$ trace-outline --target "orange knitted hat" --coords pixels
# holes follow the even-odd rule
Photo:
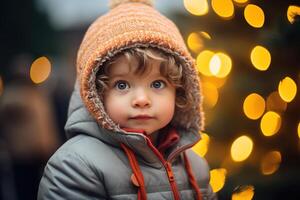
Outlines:
[[[190,110],[185,113],[175,113],[172,124],[173,122],[177,126],[195,131],[203,130],[204,122],[202,111],[202,99],[199,80],[194,61],[187,49],[183,39],[178,29],[174,23],[154,9],[150,0],[115,0],[111,2],[111,10],[91,24],[84,37],[78,52],[77,59],[77,76],[80,86],[80,92],[82,100],[89,111],[101,126],[107,129],[122,132],[118,124],[115,124],[106,113],[102,102],[96,88],[96,74],[100,67],[106,62],[112,59],[115,55],[132,48],[140,47],[145,48],[154,48],[173,56],[183,65],[183,75],[185,79],[184,89],[192,95],[195,103]]]

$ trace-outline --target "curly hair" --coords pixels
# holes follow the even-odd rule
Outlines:
[[[161,75],[165,77],[176,89],[176,99],[175,104],[178,109],[184,110],[189,109],[191,102],[190,100],[192,99],[191,95],[187,93],[184,87],[185,80],[182,74],[183,67],[180,63],[176,61],[174,57],[166,54],[160,51],[153,48],[133,48],[122,52],[121,54],[117,55],[111,60],[106,63],[101,67],[97,73],[96,80],[96,85],[99,95],[103,100],[103,95],[107,87],[109,79],[108,75],[109,71],[109,67],[119,56],[124,55],[128,62],[131,63],[134,58],[138,60],[138,66],[134,72],[135,74],[142,75],[148,72],[151,60],[160,61],[160,71]]]

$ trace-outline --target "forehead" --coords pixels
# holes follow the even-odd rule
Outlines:
[[[138,68],[143,67],[141,66],[138,66],[142,64],[140,63],[139,63],[137,58],[133,57],[132,58],[130,61],[123,55],[117,57],[110,65],[108,68],[108,75],[113,76],[119,75],[134,74],[138,69]],[[144,73],[142,73],[142,75],[150,73],[160,73],[160,69],[161,61],[150,59],[145,63],[146,65],[147,66],[143,66],[144,67],[146,68]]]

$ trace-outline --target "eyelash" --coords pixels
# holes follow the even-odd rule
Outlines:
[[[156,89],[161,89],[165,87],[166,87],[166,82],[162,80],[156,80],[151,83],[151,87],[155,88]],[[163,84],[161,86],[163,87],[158,88],[154,87],[154,83],[157,83],[155,82]]]
[[[121,80],[117,81],[116,81],[114,85],[114,88],[118,89],[116,90],[121,90],[122,91],[126,89],[129,89],[130,87],[127,81]],[[126,88],[122,89],[118,87],[120,84],[124,84],[125,83],[126,84]]]
[[[114,88],[116,88],[116,89],[121,91],[128,90],[130,87],[129,83],[127,81],[121,80],[119,80],[114,83]],[[166,87],[167,85],[166,81],[162,80],[156,80],[152,82],[150,87],[156,89],[161,89]],[[159,83],[161,84],[159,88],[155,87],[154,86],[155,83]],[[121,84],[126,84],[125,87],[124,89],[123,87],[123,89],[119,87],[120,85]]]

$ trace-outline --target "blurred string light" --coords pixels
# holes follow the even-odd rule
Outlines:
[[[204,82],[209,82],[211,83],[218,89],[222,87],[223,87],[227,80],[227,78],[220,78],[212,76],[202,76],[201,79]]]
[[[212,38],[210,34],[204,31],[201,31],[200,34],[201,34],[203,38],[211,40],[210,39]]]
[[[193,52],[198,53],[202,50],[204,45],[203,43],[203,39],[209,39],[210,41],[211,37],[209,33],[202,31],[199,32],[194,32],[190,33],[187,39],[187,42],[188,46]]]
[[[226,178],[227,170],[223,168],[218,168],[220,169],[214,169],[210,171],[210,184],[212,188],[213,192],[217,192],[222,189],[225,183]]]
[[[234,13],[234,6],[232,0],[211,0],[211,5],[215,13],[221,17],[225,19],[229,19],[233,17]]]
[[[214,52],[209,50],[205,50],[201,52],[200,52],[196,59],[198,71],[204,75],[207,76],[212,76],[212,74],[209,67],[210,61],[213,56],[214,56]]]
[[[209,136],[205,133],[201,133],[201,139],[197,144],[192,147],[192,150],[201,157],[204,157],[206,154],[208,150],[210,140]]]
[[[269,175],[275,173],[278,169],[281,163],[281,153],[278,151],[270,151],[272,152],[268,152],[262,159],[261,164],[261,170],[262,174],[267,175]]]
[[[264,24],[265,19],[264,12],[259,6],[253,4],[249,4],[245,7],[244,12],[244,17],[245,19],[249,25],[255,28],[261,28]]]
[[[185,9],[192,14],[197,16],[201,16],[207,14],[209,10],[208,4],[207,0],[185,0],[183,1]]]
[[[204,105],[206,108],[210,108],[210,109],[214,107],[218,101],[219,94],[218,90],[215,85],[209,82],[203,82],[202,85],[202,92],[204,97],[205,95],[204,101]]]
[[[271,62],[271,55],[269,51],[265,48],[265,47],[258,45],[252,49],[250,57],[252,63],[255,68],[259,70],[264,71],[268,69]]]
[[[209,65],[210,72],[215,76],[219,78],[223,78],[227,76],[230,72],[232,67],[232,63],[231,59],[227,54],[220,52],[219,52],[215,54],[214,55],[211,59]]]
[[[287,12],[287,16],[288,20],[291,24],[293,24],[295,20],[295,17],[298,15],[300,15],[300,7],[295,5],[290,5],[288,8]]]
[[[214,76],[220,78],[225,78],[231,71],[232,65],[232,61],[230,57],[225,53],[221,52],[214,53],[214,52],[209,50],[205,50],[201,52],[200,52],[196,59],[198,71],[202,74],[206,76]]]
[[[268,106],[266,106],[268,111],[282,112],[284,112],[285,111],[287,107],[287,103],[284,101],[282,99],[277,91],[275,91],[271,93],[267,98],[266,105]]]
[[[193,52],[198,53],[203,47],[203,42],[199,34],[195,32],[191,32],[193,33],[189,34],[187,41],[188,46]]]
[[[251,138],[245,135],[239,137],[232,143],[231,148],[231,156],[234,161],[239,162],[246,160],[250,155],[253,149],[253,142]]]
[[[297,130],[299,139],[300,139],[300,121],[298,124]]]
[[[201,33],[197,32],[194,32],[190,33],[187,39],[187,42],[188,46],[193,52],[198,53],[199,53],[202,48],[203,50],[203,41],[201,35]]]
[[[220,57],[216,54],[211,58],[209,65],[210,72],[214,75],[217,75],[220,70],[221,66],[221,61]]]
[[[243,105],[243,110],[246,116],[250,119],[255,120],[261,117],[265,110],[265,102],[264,98],[259,95],[260,94],[253,93],[249,95],[245,98]]]
[[[0,77],[0,97],[2,95],[4,88],[3,80],[1,76]]]
[[[232,0],[235,2],[239,4],[244,4],[248,2],[248,0]]]
[[[247,185],[243,186],[240,186],[234,189],[232,197],[232,200],[251,200],[253,198],[254,194],[254,187],[251,185]]]
[[[286,77],[282,80],[281,80],[278,86],[278,91],[281,98],[286,102],[290,102],[295,98],[297,91],[297,86],[293,79],[289,78],[291,77]]]
[[[47,57],[45,57],[44,56],[36,59],[32,64],[30,70],[30,77],[33,82],[37,84],[44,82],[49,76],[51,72],[51,64]]]
[[[265,113],[261,120],[260,126],[262,133],[266,136],[271,136],[277,133],[279,130],[281,126],[281,117],[278,113],[271,111],[267,111],[269,112]]]

